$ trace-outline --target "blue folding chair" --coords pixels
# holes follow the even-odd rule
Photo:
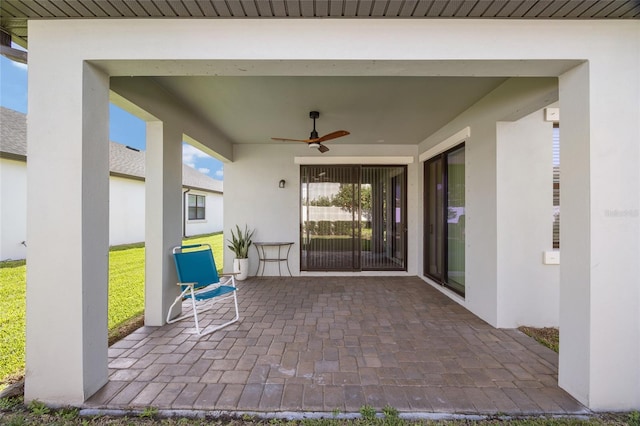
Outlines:
[[[174,247],[173,252],[179,283],[182,289],[181,293],[170,307],[167,316],[167,323],[173,323],[194,315],[196,332],[200,335],[209,334],[239,320],[238,304],[236,295],[237,291],[234,274],[218,275],[210,244],[196,244]],[[233,297],[235,308],[235,317],[230,321],[212,328],[206,327],[204,333],[200,328],[198,315],[213,308],[215,303]],[[174,307],[187,299],[191,300],[190,312],[176,318],[171,318]],[[205,247],[199,250],[192,250]]]

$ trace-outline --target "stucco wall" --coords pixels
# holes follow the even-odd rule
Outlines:
[[[144,181],[111,176],[110,181],[110,245],[128,244],[145,241],[145,185]],[[199,220],[187,221],[186,228],[186,236],[192,236],[223,231],[223,195],[203,191],[191,190],[189,194],[205,195],[206,199],[206,220]]]
[[[110,180],[109,197],[109,245],[116,245],[133,243],[145,241],[145,185],[144,181],[111,176]]]
[[[295,161],[304,162],[300,157],[318,157],[325,161],[331,161],[332,157],[342,157],[340,161],[345,161],[343,157],[348,157],[351,165],[365,161],[364,152],[370,157],[391,158],[395,156],[406,156],[414,159],[411,164],[407,164],[408,198],[407,214],[408,220],[408,243],[407,274],[415,275],[418,255],[416,234],[418,223],[422,219],[418,216],[417,205],[417,147],[404,145],[395,146],[385,145],[356,146],[329,142],[330,152],[322,154],[303,145],[234,145],[234,162],[225,166],[225,192],[224,215],[227,219],[225,223],[225,239],[230,237],[230,231],[237,223],[242,229],[246,223],[251,229],[255,229],[254,241],[295,241],[288,259],[293,276],[300,274],[300,164]],[[258,266],[256,249],[251,248],[250,253],[250,275],[254,275]],[[225,271],[232,271],[233,253],[225,248]],[[277,274],[277,269],[266,268],[265,275]],[[284,189],[279,188],[278,183],[282,178],[287,182]]]
[[[552,136],[553,122],[544,122],[544,110],[539,110],[517,121],[497,123],[497,269],[498,314],[497,323],[498,327],[539,326],[559,326],[559,293],[560,265],[543,265],[543,251],[552,250],[553,202],[553,167]]]
[[[0,159],[0,240],[0,260],[7,260],[26,259],[27,247],[21,243],[26,240],[26,224],[27,220],[26,213],[27,182],[26,163],[22,161],[11,160],[7,159]]]
[[[498,265],[506,261],[498,256],[498,236],[501,229],[498,220],[498,178],[497,123],[504,120],[509,121],[516,120],[557,100],[557,80],[552,78],[511,78],[440,130],[421,143],[420,148],[421,153],[429,150],[466,127],[470,128],[470,136],[465,140],[466,184],[466,250],[465,254],[466,274],[465,300],[452,296],[477,315],[494,326],[498,326]],[[527,241],[521,241],[526,246]],[[421,156],[421,160],[427,159]]]

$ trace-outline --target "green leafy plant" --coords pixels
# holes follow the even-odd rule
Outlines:
[[[399,416],[399,412],[396,408],[389,405],[386,405],[382,410],[382,411],[386,418],[393,419],[397,419]]]
[[[359,411],[364,420],[370,422],[374,420],[376,416],[376,412],[375,408],[369,405],[365,405],[361,407]]]
[[[66,407],[61,409],[56,412],[56,416],[64,420],[70,421],[75,419],[79,416],[79,412],[78,408],[72,407]]]
[[[231,240],[226,240],[231,244],[227,247],[235,253],[236,258],[241,259],[248,258],[248,250],[252,243],[251,238],[256,230],[249,231],[249,230],[246,224],[243,232],[237,224],[236,226],[237,235],[232,228],[231,232],[232,238]]]
[[[43,415],[48,414],[50,413],[50,409],[43,403],[39,401],[35,400],[34,400],[29,403],[28,407],[31,412],[36,415]]]
[[[396,408],[389,405],[386,405],[382,410],[384,417],[382,424],[385,426],[397,426],[405,424],[399,416],[399,412]]]
[[[144,418],[155,418],[158,414],[158,409],[154,407],[146,407],[139,415],[139,417]]]
[[[18,416],[11,417],[7,423],[6,422],[6,426],[22,426],[27,424],[27,420],[25,416],[23,415],[16,415]]]
[[[314,418],[310,419],[304,419],[297,423],[293,422],[292,425],[305,426],[347,426],[351,424],[347,421],[342,423],[339,419],[318,418]],[[358,423],[353,423],[356,424]]]
[[[0,411],[7,411],[11,410],[20,405],[22,401],[21,398],[17,397],[7,397],[9,398],[4,398],[0,399]]]
[[[640,412],[636,411],[634,411],[630,413],[628,417],[628,424],[631,426],[640,426]]]
[[[255,419],[255,417],[249,414],[243,414],[241,418],[243,422],[253,422]]]

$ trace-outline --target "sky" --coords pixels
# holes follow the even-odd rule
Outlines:
[[[0,106],[27,114],[27,65],[15,62],[0,55]],[[110,140],[122,144],[145,151],[146,133],[145,122],[111,103],[110,108]],[[223,180],[223,163],[190,145],[183,143],[183,163],[184,163],[215,179]]]

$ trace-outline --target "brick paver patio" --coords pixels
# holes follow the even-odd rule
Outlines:
[[[110,382],[84,405],[94,408],[143,408],[275,412],[357,412],[365,403],[381,410],[386,404],[408,413],[529,414],[580,414],[588,411],[557,386],[557,355],[517,330],[496,330],[416,277],[304,277],[300,278],[254,278],[239,283],[240,322],[202,338],[194,334],[193,322],[188,320],[162,327],[144,327],[109,348]],[[205,315],[204,325],[231,311],[225,308]]]

